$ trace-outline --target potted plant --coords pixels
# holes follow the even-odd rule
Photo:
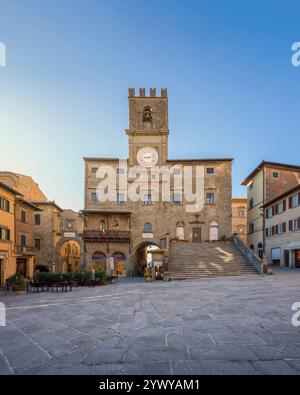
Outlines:
[[[97,282],[98,283],[100,284],[98,285],[106,285],[106,271],[104,269],[100,269],[95,271],[95,278]]]
[[[151,282],[152,280],[152,274],[151,270],[146,269],[144,272],[144,277],[147,282]]]
[[[21,294],[25,292],[28,283],[27,281],[24,277],[24,276],[20,274],[16,274],[11,280],[11,285],[12,289],[15,294]]]

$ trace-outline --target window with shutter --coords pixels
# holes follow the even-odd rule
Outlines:
[[[289,222],[289,230],[290,232],[293,228],[293,222],[291,219]]]
[[[285,221],[282,225],[282,230],[284,234],[286,231],[286,224]]]
[[[284,200],[283,203],[283,211],[286,211],[286,200]]]
[[[293,206],[293,198],[291,195],[289,198],[289,208],[292,208]]]

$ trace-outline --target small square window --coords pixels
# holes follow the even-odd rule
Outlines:
[[[206,203],[210,205],[214,205],[215,203],[215,194],[210,192],[208,193],[206,193]]]
[[[40,214],[35,214],[35,218],[34,216],[35,220],[35,225],[40,225],[41,223],[41,218]]]
[[[174,168],[172,172],[173,172],[173,175],[180,175],[181,173],[181,169],[179,168]]]
[[[214,174],[215,171],[214,168],[211,167],[206,169],[206,173],[212,175],[210,174]]]
[[[254,200],[252,197],[249,202],[249,209],[252,209],[254,206]]]
[[[96,167],[92,167],[91,169],[91,173],[94,174],[96,174],[98,170],[98,168]]]
[[[26,211],[25,210],[21,210],[20,214],[20,218],[21,222],[25,223],[26,221]]]
[[[152,205],[152,194],[150,193],[146,194],[144,196],[144,204],[147,205]]]
[[[119,204],[124,204],[125,202],[125,197],[124,193],[118,193],[117,196],[117,200]]]
[[[275,172],[277,171],[273,172],[273,176],[272,174],[273,178],[279,178],[279,172]]]
[[[117,168],[117,174],[120,175],[124,175],[125,173],[125,169],[123,168]]]
[[[174,193],[173,196],[173,204],[181,204],[182,202],[182,195],[179,191],[178,193]]]
[[[91,200],[94,204],[95,203],[99,202],[99,200],[98,196],[96,192],[92,192],[91,195]]]

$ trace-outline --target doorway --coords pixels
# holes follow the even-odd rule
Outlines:
[[[193,228],[193,242],[201,242],[201,228]]]
[[[27,273],[27,259],[25,258],[17,258],[16,265],[16,270],[17,274],[21,275],[25,277],[26,277]]]
[[[290,255],[289,250],[285,250],[284,253],[284,259],[285,267],[289,267],[289,265]]]
[[[300,268],[300,250],[295,250],[295,268]]]
[[[3,281],[3,276],[4,278],[3,274],[4,264],[4,260],[2,259],[0,259],[0,289],[2,286],[3,284],[4,286]]]
[[[140,245],[136,250],[136,251],[134,255],[134,271],[133,276],[143,277],[144,275],[145,270],[151,267],[152,267],[153,262],[152,261],[152,255],[151,250],[159,249],[159,246],[154,243],[149,242],[145,242]]]

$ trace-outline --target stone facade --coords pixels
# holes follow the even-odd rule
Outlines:
[[[23,195],[27,201],[37,200],[40,201],[47,201],[47,198],[41,190],[36,182],[29,176],[21,174],[5,171],[0,171],[0,180]]]
[[[161,90],[161,95],[157,98],[155,89],[151,89],[148,97],[144,89],[140,89],[138,97],[135,91],[132,87],[129,91],[129,127],[126,131],[129,147],[129,158],[120,165],[118,158],[85,158],[85,181],[84,236],[86,248],[86,266],[93,271],[95,262],[116,256],[115,262],[126,260],[124,274],[137,274],[138,261],[142,248],[153,243],[161,248],[165,243],[166,238],[200,242],[227,238],[232,235],[231,214],[231,175],[232,159],[185,159],[173,160],[168,158],[168,138],[169,134],[168,115],[168,97],[166,88]],[[201,190],[204,206],[194,212],[187,210],[188,201],[181,186],[176,183],[175,174],[183,174],[186,167],[191,168],[191,177],[195,184],[197,167],[203,176],[203,191]],[[109,165],[119,175],[116,186],[118,198],[114,201],[98,201],[97,190],[99,183],[99,169]],[[133,166],[138,166],[143,160],[145,163],[144,167],[149,180],[140,191],[145,196],[137,202],[127,198],[127,192],[134,180],[129,176]],[[157,175],[154,170],[157,166],[171,169],[171,186],[170,201],[165,201],[161,198],[164,181],[162,177]],[[153,159],[156,163],[147,165],[147,161]],[[150,186],[150,180],[155,180]],[[121,172],[120,166],[124,168]]]
[[[21,274],[28,278],[32,278],[34,273],[35,257],[36,250],[33,236],[34,222],[34,217],[35,213],[40,211],[39,208],[28,202],[23,199],[19,199],[16,201],[15,212],[15,228],[16,232],[15,243],[16,265],[16,271]]]
[[[299,184],[283,194],[279,195],[264,205],[266,245],[265,251],[269,265],[278,265],[293,268],[300,268],[300,184]]]
[[[84,246],[82,237],[83,229],[83,215],[70,209],[64,210],[53,201],[49,201],[41,190],[36,182],[29,176],[11,172],[0,172],[0,179],[12,188],[20,193],[26,201],[27,207],[23,207],[24,211],[29,210],[29,206],[37,208],[35,212],[26,219],[30,219],[30,224],[19,221],[20,233],[26,232],[27,252],[35,250],[35,268],[38,270],[63,271],[63,262],[65,259],[61,252],[65,251],[64,243],[75,243],[81,249],[74,261],[76,263],[78,259],[80,268],[84,268]],[[33,271],[33,265],[30,263],[30,277]],[[17,246],[20,253],[22,249],[21,246]],[[17,241],[21,237],[17,234]],[[19,257],[19,262],[24,258]],[[29,231],[31,225],[31,236]]]
[[[237,234],[246,244],[247,240],[247,199],[245,198],[233,198],[232,201],[232,232],[233,234]]]
[[[269,201],[280,194],[285,192],[296,185],[300,183],[300,166],[278,163],[262,161],[241,184],[247,187],[248,213],[248,227],[247,242],[248,246],[261,256],[265,249],[265,219],[263,213],[263,206]]]
[[[17,198],[22,196],[16,191],[0,181],[0,287],[4,286],[7,279],[16,273],[15,241],[15,203]]]

